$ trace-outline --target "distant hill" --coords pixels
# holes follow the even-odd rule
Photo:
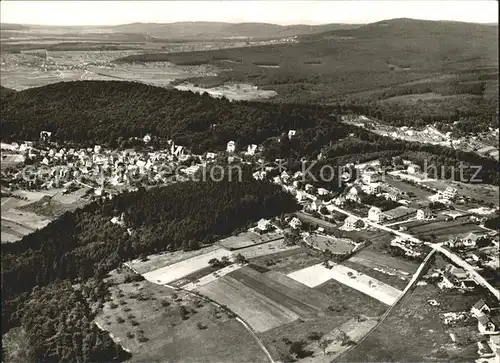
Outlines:
[[[398,18],[373,23],[349,29],[333,29],[313,34],[308,34],[301,37],[302,40],[315,40],[328,39],[332,37],[353,37],[367,39],[387,38],[416,39],[424,39],[428,41],[432,41],[432,35],[437,39],[442,38],[450,39],[452,37],[464,37],[462,41],[469,41],[469,39],[478,39],[485,36],[488,41],[495,35],[496,31],[490,24],[471,23],[450,21],[436,21],[422,20],[407,18]]]
[[[285,26],[266,23],[236,23],[214,22],[177,22],[173,23],[135,23],[112,26],[56,26],[34,25],[2,24],[1,29],[8,32],[5,37],[14,32],[30,31],[30,35],[51,36],[70,36],[75,37],[98,36],[106,39],[127,35],[132,35],[136,38],[143,37],[147,39],[194,40],[208,40],[237,38],[260,39],[278,38],[323,32],[341,29],[353,29],[360,26],[355,24],[342,24],[306,25],[301,24]]]
[[[12,89],[6,87],[0,86],[0,98],[2,98],[16,93],[16,91]]]
[[[175,23],[135,23],[115,26],[111,27],[114,31],[124,33],[146,33],[154,37],[176,39],[213,39],[243,37],[255,39],[274,38],[288,37],[298,35],[309,34],[341,29],[353,29],[361,25],[345,24],[305,25],[300,24],[287,26],[265,23],[235,23],[213,22],[177,22]]]

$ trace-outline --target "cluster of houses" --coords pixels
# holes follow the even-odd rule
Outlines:
[[[122,150],[105,149],[100,145],[96,145],[92,148],[66,148],[44,147],[34,148],[32,143],[27,142],[18,146],[11,144],[17,151],[25,154],[26,158],[33,167],[34,173],[38,173],[38,177],[26,181],[25,176],[21,170],[13,170],[11,175],[5,177],[15,183],[28,183],[25,187],[35,189],[49,189],[62,186],[66,187],[76,182],[95,189],[96,193],[105,186],[130,186],[138,181],[144,186],[165,183],[169,177],[178,168],[180,162],[187,160],[193,156],[185,148],[170,141],[167,149],[148,152],[139,152],[132,149]],[[40,139],[44,140],[51,136],[49,132],[42,132]],[[143,137],[144,144],[151,140],[150,134]],[[208,153],[203,158],[210,159],[216,156],[212,153]],[[185,175],[194,171],[186,167]]]
[[[395,237],[391,242],[391,246],[396,247],[402,250],[406,256],[415,258],[423,256],[423,251],[421,251],[423,245],[412,240],[407,239],[400,237]]]
[[[498,313],[498,307],[492,308],[481,298],[470,310],[471,315],[477,320],[477,327],[480,334],[485,338],[478,342],[478,354],[483,358],[492,358],[494,357],[497,362],[500,360],[500,336],[499,325],[500,317]]]

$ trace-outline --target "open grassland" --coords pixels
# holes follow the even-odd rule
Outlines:
[[[405,276],[413,273],[417,270],[418,264],[412,261],[409,261],[402,258],[394,257],[386,253],[380,251],[376,251],[369,247],[374,247],[373,245],[366,248],[355,254],[357,261],[353,261],[357,263],[360,259],[364,262],[360,264],[364,264],[368,267],[375,268],[373,267],[385,268],[391,271],[396,270],[401,274]]]
[[[323,261],[323,258],[316,252],[304,247],[300,247],[285,251],[270,254],[249,259],[251,263],[260,266],[276,271],[282,272],[286,274],[301,269],[314,265]]]
[[[349,259],[341,263],[345,266],[351,268],[357,271],[372,277],[384,283],[394,287],[400,290],[404,290],[404,289],[410,280],[412,276],[411,274],[405,275],[400,273],[396,270],[390,270],[386,268],[375,267],[367,266],[372,264],[366,262],[366,260],[356,258],[356,256],[354,256]]]
[[[407,233],[413,234],[413,235],[425,238],[431,238],[435,237],[437,242],[443,242],[454,236],[470,232],[479,232],[486,231],[476,224],[472,222],[467,218],[462,217],[451,221],[438,221],[422,224],[408,228]]]
[[[387,305],[372,297],[333,279],[331,279],[313,289],[326,295],[331,299],[335,301],[331,314],[341,317],[344,316],[353,317],[359,315],[375,318],[380,316],[387,310]]]
[[[164,252],[147,256],[145,259],[136,259],[128,262],[125,264],[135,271],[140,274],[144,274],[191,258],[212,252],[219,249],[217,245],[213,245],[190,251],[184,251]]]
[[[257,233],[253,232],[244,232],[235,236],[231,236],[223,239],[218,242],[219,245],[230,250],[234,250],[252,246],[258,244],[267,242],[282,238],[282,235],[278,233],[268,233],[261,235]]]
[[[432,180],[423,182],[423,184],[436,189],[444,191],[447,187],[452,186],[458,189],[458,195],[478,200],[479,201],[487,201],[487,203],[492,203],[496,206],[500,205],[499,204],[499,187],[495,185],[491,185],[474,183],[466,183],[458,182],[447,180]]]
[[[96,320],[99,325],[110,332],[114,338],[133,354],[131,362],[176,362],[180,360],[188,362],[213,361],[222,362],[265,362],[266,357],[254,339],[242,324],[211,303],[192,295],[153,284],[147,281],[131,283],[122,283],[110,287],[112,297]]]
[[[241,254],[248,259],[256,258],[257,257],[264,256],[280,252],[286,251],[290,251],[301,247],[297,246],[285,246],[283,237],[282,239],[275,240],[271,242],[244,248],[233,252],[233,254]]]
[[[281,273],[275,272],[260,273],[253,269],[246,267],[229,274],[230,276],[257,292],[282,305],[304,319],[308,319],[312,318],[322,311],[327,309],[332,302],[328,297],[312,290],[307,286],[299,283]]]
[[[410,183],[398,179],[391,175],[387,174],[385,177],[385,182],[397,188],[411,196],[415,196],[422,201],[426,201],[429,196],[433,195],[433,193],[427,190],[421,188],[417,186],[409,184]]]
[[[334,279],[346,285],[375,298],[390,306],[398,297],[401,293],[401,291],[391,286],[343,265],[335,264],[330,268],[325,267],[322,263],[290,274],[288,276],[308,286],[313,287],[320,285],[331,279]]]
[[[199,293],[210,298],[218,303],[226,306],[237,314],[243,319],[257,332],[262,332],[283,324],[292,322],[300,317],[292,311],[250,288],[228,275],[227,275],[215,281],[203,286],[199,289]]]
[[[7,211],[2,211],[2,236],[5,232],[6,242],[14,242],[20,239],[25,235],[29,234],[36,230],[44,227],[52,221],[50,219],[31,212],[22,211],[12,208]],[[19,237],[18,239],[14,239],[15,237]],[[4,241],[3,235],[2,242]]]
[[[310,244],[310,245],[323,251],[328,250],[332,251],[334,253],[339,253],[339,254],[351,252],[354,248],[354,244],[346,239],[320,235],[314,234],[310,236],[305,238],[306,243]]]
[[[406,296],[403,299],[389,315],[383,323],[373,331],[369,337],[342,357],[341,361],[356,362],[379,361],[391,362],[402,361],[472,361],[478,358],[476,354],[477,346],[474,341],[463,345],[453,344],[446,327],[441,321],[439,313],[453,311],[468,311],[473,304],[481,297],[477,295],[458,295],[444,292],[432,285],[424,286],[418,286]],[[436,299],[441,305],[437,307],[432,306],[426,301],[430,299]],[[468,328],[475,330],[475,325]]]
[[[231,253],[225,249],[220,248],[209,252],[163,267],[143,274],[146,279],[153,282],[161,284],[166,284],[180,279],[199,270],[209,266],[209,261],[213,259],[220,259],[223,257],[230,257]]]

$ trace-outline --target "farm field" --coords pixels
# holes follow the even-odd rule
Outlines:
[[[437,221],[408,227],[407,233],[417,236],[428,238],[435,236],[437,242],[443,242],[454,236],[471,232],[481,232],[485,230],[476,224],[472,222],[467,218],[458,218],[453,221]]]
[[[327,296],[313,290],[307,286],[296,281],[279,272],[273,272],[260,273],[253,269],[245,267],[231,273],[230,276],[248,287],[282,305],[295,313],[304,319],[312,318],[322,311],[327,309],[332,302]]]
[[[214,258],[219,260],[223,257],[230,257],[231,253],[225,249],[219,248],[208,252],[167,266],[142,274],[148,280],[160,284],[166,284],[182,278],[199,270],[209,266],[209,261]]]
[[[2,241],[10,242],[14,242],[20,239],[25,235],[29,234],[36,230],[45,227],[52,220],[31,212],[22,211],[12,208],[6,211],[2,210]]]
[[[194,362],[211,361],[266,362],[267,358],[255,340],[242,324],[218,307],[196,296],[174,290],[145,281],[117,284],[110,287],[112,297],[111,301],[106,303],[103,310],[96,319],[97,324],[111,333],[116,340],[132,353],[131,362],[176,362],[180,360]]]
[[[18,209],[25,211],[32,212],[36,214],[46,216],[50,218],[55,218],[66,212],[70,212],[88,203],[90,199],[85,197],[90,189],[88,188],[82,188],[74,192],[66,194],[59,192],[53,196],[47,195],[32,203],[23,206]]]
[[[299,246],[285,246],[283,238],[274,241],[259,245],[247,247],[233,252],[233,255],[241,254],[248,259],[256,258],[257,257],[264,256],[280,252],[290,251],[301,247]]]
[[[374,250],[371,245],[360,251],[353,256],[350,260],[355,257],[355,262],[367,265],[367,267],[377,267],[391,271],[395,270],[399,272],[401,275],[406,276],[405,273],[410,274],[414,273],[418,269],[419,264],[412,261],[409,261],[401,258],[395,257],[383,252]]]
[[[322,292],[336,302],[334,306],[334,310],[335,314],[341,317],[344,316],[353,317],[359,315],[375,318],[380,316],[387,310],[387,305],[376,299],[370,296],[348,286],[333,279],[331,279],[326,282],[314,288],[314,290]]]
[[[225,305],[244,320],[257,332],[262,332],[273,328],[277,326],[297,320],[299,316],[290,310],[268,298],[228,275],[227,275],[215,281],[203,286],[198,290],[200,294],[206,296],[220,304]]]
[[[335,302],[326,295],[294,280],[279,272],[273,271],[260,270],[247,266],[232,272],[217,280],[204,285],[196,290],[203,295],[207,296],[219,303],[226,305],[246,321],[258,332],[263,332],[294,321],[300,318],[304,321],[314,320],[326,316],[328,309]]]
[[[215,271],[209,274],[205,274],[201,277],[193,281],[188,283],[181,286],[182,289],[191,291],[196,290],[205,285],[218,279],[219,278],[224,276],[242,267],[238,264],[232,264],[230,265]]]
[[[463,345],[453,344],[446,327],[441,321],[439,314],[445,312],[470,310],[470,307],[481,297],[477,295],[460,295],[460,298],[455,297],[455,293],[447,293],[430,284],[423,286],[418,286],[406,296],[403,299],[389,315],[383,323],[373,331],[371,335],[341,358],[342,361],[356,362],[377,361],[393,362],[400,361],[472,361],[478,358],[476,352],[478,347],[474,341]],[[426,300],[435,299],[442,305],[436,307],[430,305]],[[473,321],[471,329],[477,329]]]
[[[205,247],[198,249],[200,250],[186,251],[164,252],[162,253],[150,255],[144,260],[140,259],[136,259],[131,261],[126,262],[127,267],[128,266],[138,273],[142,274],[162,268],[175,263],[207,253],[214,251],[219,249],[221,247],[214,245]]]
[[[306,243],[307,243],[314,247],[323,251],[328,249],[334,253],[339,253],[339,254],[351,252],[354,248],[354,244],[350,241],[344,238],[338,238],[314,234],[305,238]]]
[[[247,247],[281,238],[283,236],[278,233],[268,233],[261,235],[257,233],[253,232],[244,232],[235,236],[231,236],[218,241],[219,245],[230,250],[234,250]]]
[[[421,201],[427,201],[427,198],[433,194],[432,192],[425,190],[417,186],[412,185],[404,181],[397,179],[391,175],[387,174],[385,176],[385,182],[407,193],[412,193]]]
[[[323,261],[323,259],[318,252],[313,251],[307,248],[302,247],[280,252],[279,252],[249,259],[252,264],[265,267],[271,270],[285,273],[285,274],[314,265]]]
[[[350,268],[339,264],[334,264],[330,269],[320,264],[289,274],[288,276],[308,286],[312,287],[319,286],[332,278],[346,285],[375,298],[388,305],[391,305],[401,293],[401,291],[393,287]]]
[[[329,281],[313,289],[326,295],[334,302],[326,312],[327,317],[303,321],[297,321],[280,326],[258,335],[264,343],[275,360],[281,360],[283,354],[287,349],[286,341],[303,342],[305,351],[312,355],[302,360],[312,362],[330,362],[336,355],[329,354],[325,356],[317,341],[311,338],[310,334],[315,333],[322,338],[332,339],[332,343],[326,351],[335,351],[337,355],[350,345],[342,346],[338,340],[341,330],[354,340],[363,335],[375,324],[376,318],[383,314],[388,306],[373,298],[334,280]]]
[[[366,266],[369,265],[373,265],[360,258],[359,259],[354,256],[349,259],[342,262],[343,265],[350,268],[367,275],[372,277],[380,281],[396,288],[403,291],[410,280],[412,276],[411,274],[405,275],[398,272],[398,270],[390,270],[386,268]]]

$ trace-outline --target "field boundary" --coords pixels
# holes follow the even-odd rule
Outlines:
[[[273,242],[280,239],[283,239],[283,236],[281,235],[274,238],[261,242],[256,243],[248,246],[234,248],[230,248],[223,245],[218,242],[217,245],[218,245],[222,248],[224,248],[231,252],[232,252],[244,249],[251,247],[257,246],[268,243]]]
[[[235,320],[239,321],[251,334],[254,338],[259,346],[260,346],[264,353],[268,358],[271,363],[277,363],[273,359],[271,355],[265,346],[248,323],[241,317],[233,311],[227,307],[222,306],[215,301],[209,297],[198,293],[194,291],[185,290],[181,287],[177,287],[166,284],[161,284],[161,285],[178,291],[182,291],[195,296],[200,297],[209,301],[213,305],[219,308],[229,310],[236,317]],[[129,268],[135,273],[142,276],[143,275],[136,272],[131,266],[125,265]],[[155,284],[160,285],[160,284],[153,282]],[[242,267],[246,265],[245,263]]]
[[[349,352],[356,347],[361,343],[382,324],[387,317],[392,311],[395,306],[406,296],[407,292],[411,290],[413,286],[419,279],[427,263],[431,258],[436,251],[436,249],[432,249],[426,257],[413,276],[411,280],[403,291],[393,304],[388,308],[380,318],[376,325],[371,328],[358,342],[347,350],[335,360],[339,361]]]

